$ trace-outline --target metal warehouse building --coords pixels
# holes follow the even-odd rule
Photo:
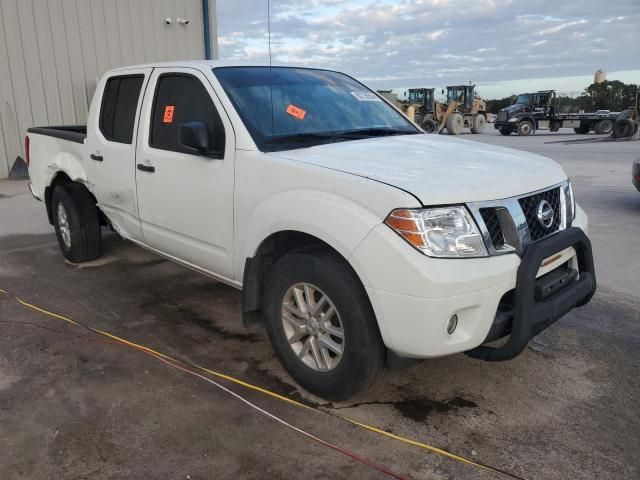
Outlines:
[[[215,0],[0,0],[0,178],[6,178],[15,160],[23,155],[23,139],[27,128],[32,126],[85,123],[89,104],[98,80],[107,69],[130,64],[181,59],[217,58],[217,46]]]

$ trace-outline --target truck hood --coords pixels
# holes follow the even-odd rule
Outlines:
[[[545,188],[564,181],[567,177],[561,166],[550,159],[523,151],[438,135],[415,134],[410,135],[383,137],[327,144],[300,149],[276,152],[271,154],[292,160],[336,170],[381,182],[405,190],[419,199],[423,205],[447,204],[500,199],[524,194]]]
[[[511,116],[515,114],[525,110],[527,106],[526,105],[518,104],[515,104],[508,106],[500,110],[506,112]]]

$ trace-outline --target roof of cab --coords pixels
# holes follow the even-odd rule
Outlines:
[[[147,68],[191,68],[204,69],[220,67],[249,66],[267,67],[271,65],[267,62],[224,60],[185,60],[183,61],[160,62],[125,66],[110,70],[110,72],[126,71],[129,70]],[[273,67],[296,67],[295,65],[277,64],[272,64]],[[302,68],[306,67],[298,67]]]

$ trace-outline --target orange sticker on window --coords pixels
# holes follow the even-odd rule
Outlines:
[[[166,105],[165,108],[164,112],[163,123],[172,123],[173,119],[174,110],[175,106],[171,105]]]
[[[304,119],[305,115],[306,115],[306,111],[300,108],[290,104],[287,108],[286,111],[288,114],[300,120]]]

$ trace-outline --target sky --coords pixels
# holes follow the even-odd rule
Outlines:
[[[590,84],[597,69],[606,70],[608,80],[618,79],[640,84],[640,0],[584,0],[580,1],[548,0],[270,0],[271,51],[273,62],[334,69],[348,73],[376,89],[396,89],[412,87],[436,87],[473,82],[485,98],[497,98],[524,91],[554,88],[560,92],[577,94]],[[219,55],[221,59],[268,61],[268,0],[217,0]]]

